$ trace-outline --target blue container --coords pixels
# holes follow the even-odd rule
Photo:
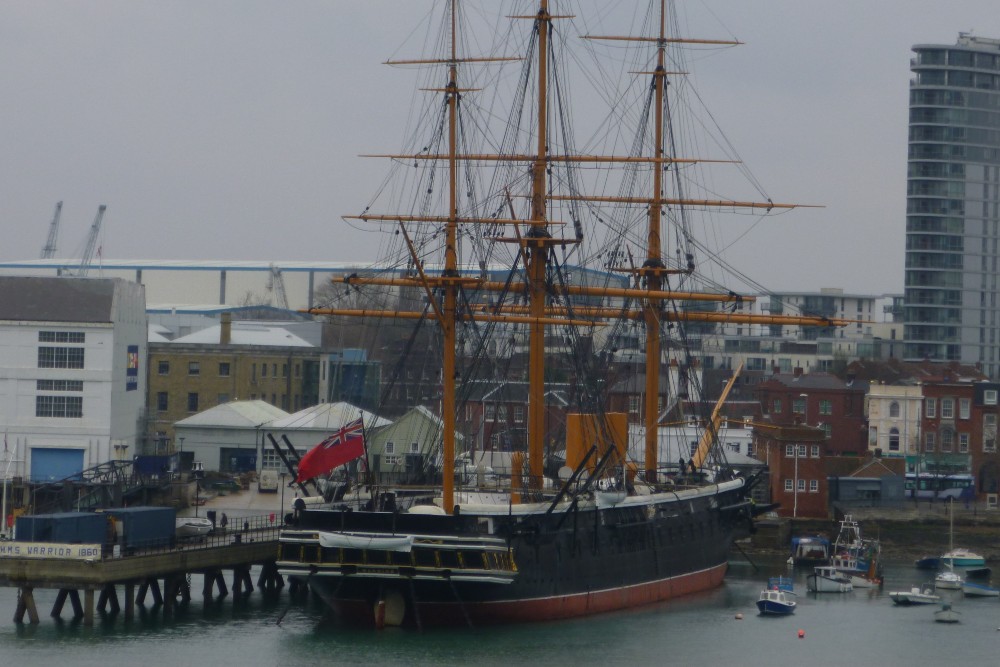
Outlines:
[[[108,534],[107,516],[90,512],[68,512],[44,515],[19,516],[15,528],[17,541],[69,544],[105,544]]]
[[[116,542],[129,550],[164,547],[171,545],[175,534],[176,520],[176,509],[169,507],[136,506],[125,508],[115,508],[103,510],[103,514],[113,516],[115,521]]]

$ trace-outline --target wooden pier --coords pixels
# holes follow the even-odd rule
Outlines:
[[[228,596],[224,573],[230,570],[234,601],[255,590],[249,570],[256,565],[263,566],[256,585],[262,589],[279,589],[285,584],[275,565],[280,527],[269,523],[266,516],[246,530],[225,532],[207,537],[203,542],[181,544],[171,548],[143,550],[125,555],[111,556],[99,548],[95,555],[81,557],[79,549],[70,557],[0,555],[0,586],[18,588],[18,600],[14,615],[15,623],[23,623],[26,615],[32,625],[40,622],[34,595],[36,589],[59,590],[51,612],[51,617],[60,618],[67,599],[72,605],[74,618],[82,618],[84,626],[93,626],[95,610],[114,615],[123,609],[126,622],[134,617],[135,605],[143,606],[150,595],[153,609],[161,609],[164,615],[171,614],[178,602],[190,601],[190,574],[204,574],[203,598]],[[9,550],[16,542],[3,542]],[[119,598],[119,589],[123,594],[123,605]]]

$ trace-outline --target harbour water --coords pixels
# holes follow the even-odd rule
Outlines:
[[[70,620],[58,621],[47,616],[55,592],[35,591],[42,620],[38,626],[13,624],[16,589],[0,588],[0,656],[5,664],[32,665],[44,664],[153,666],[171,664],[314,666],[318,664],[427,665],[556,664],[651,665],[765,665],[769,667],[863,663],[879,665],[994,664],[1000,644],[1000,603],[995,599],[964,599],[960,593],[942,592],[963,615],[959,625],[935,624],[932,606],[904,608],[892,605],[887,593],[927,582],[928,576],[908,563],[888,563],[884,589],[818,595],[806,593],[805,570],[794,571],[798,608],[794,617],[758,617],[754,603],[768,576],[788,573],[782,562],[757,562],[757,572],[745,561],[734,561],[724,585],[712,591],[640,610],[564,622],[506,627],[434,629],[422,633],[411,629],[370,630],[344,626],[329,617],[318,601],[290,602],[286,592],[266,597],[259,592],[236,604],[229,598],[206,604],[198,597],[166,621],[160,613],[138,613],[130,625],[121,619],[98,621],[92,629]],[[192,582],[193,591],[201,590],[197,575]]]

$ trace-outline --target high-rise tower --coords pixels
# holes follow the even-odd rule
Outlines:
[[[956,45],[914,45],[910,99],[904,316],[904,356],[908,359],[956,360],[966,363],[979,363],[991,378],[1000,376],[1000,305],[998,301],[998,247],[1000,215],[1000,41],[960,33]]]

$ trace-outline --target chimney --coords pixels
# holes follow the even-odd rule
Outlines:
[[[797,379],[801,377],[803,373],[803,368],[801,367],[795,367],[793,370],[793,375],[795,379]]]
[[[224,312],[221,316],[220,339],[220,345],[228,345],[231,341],[232,317],[231,312]]]

